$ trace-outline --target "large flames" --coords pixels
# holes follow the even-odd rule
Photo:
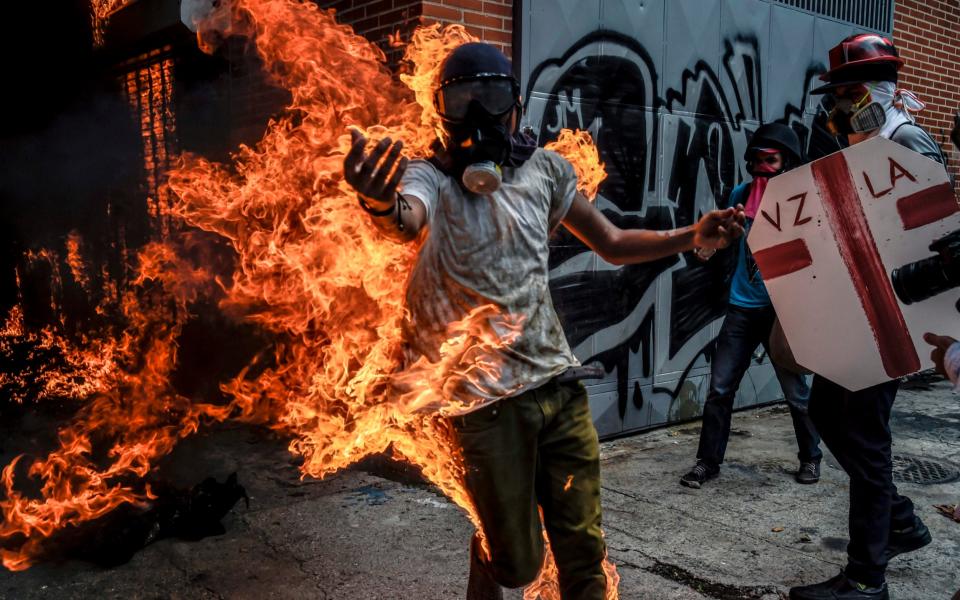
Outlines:
[[[388,452],[415,465],[478,524],[462,483],[462,467],[440,413],[465,407],[452,404],[450,392],[499,366],[489,362],[490,348],[509,343],[520,324],[491,307],[480,307],[450,326],[437,363],[399,364],[405,286],[417,245],[396,245],[379,236],[342,177],[342,162],[349,145],[348,127],[356,127],[375,140],[387,136],[404,141],[408,154],[424,156],[438,132],[431,91],[441,61],[450,49],[472,38],[459,26],[417,29],[404,55],[411,68],[397,82],[384,65],[384,53],[311,3],[297,0],[235,0],[230,7],[230,33],[249,37],[276,83],[291,92],[292,102],[283,116],[271,122],[258,145],[239,148],[230,166],[187,155],[167,176],[175,198],[171,216],[226,241],[236,255],[232,274],[215,273],[203,250],[203,235],[181,234],[148,245],[138,254],[138,275],[128,290],[107,296],[124,321],[122,332],[68,351],[75,356],[98,355],[100,363],[76,363],[96,373],[76,395],[89,397],[74,420],[59,432],[60,448],[26,466],[21,458],[4,468],[0,551],[7,569],[23,569],[42,554],[44,541],[67,526],[98,518],[123,503],[145,502],[152,494],[142,482],[156,461],[205,422],[233,418],[265,424],[290,437],[290,451],[303,458],[303,474],[320,478],[373,453]],[[274,341],[270,356],[260,355],[222,388],[230,402],[218,405],[195,402],[175,392],[170,376],[177,363],[177,340],[193,302],[202,297],[216,300],[223,313],[261,328]],[[563,134],[557,148],[574,162],[588,193],[594,193],[604,175],[595,149],[582,134]],[[525,597],[559,598],[550,560]],[[71,275],[87,289],[79,238],[69,238],[66,249]],[[39,494],[20,493],[16,483],[25,476],[40,483]],[[208,46],[224,33],[199,24],[201,44]],[[14,313],[1,333],[24,335]],[[616,598],[616,572],[608,562],[609,598]]]

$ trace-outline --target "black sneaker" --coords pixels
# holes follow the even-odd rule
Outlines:
[[[715,478],[719,473],[719,467],[712,467],[702,460],[698,460],[694,468],[680,479],[680,484],[687,487],[698,489],[709,479]]]
[[[850,580],[842,572],[836,576],[824,582],[812,585],[792,588],[789,593],[789,600],[889,600],[888,588],[885,583],[878,587],[868,587]]]
[[[818,482],[820,478],[820,461],[802,461],[795,475],[796,482],[803,484],[814,484]]]
[[[901,529],[892,529],[890,533],[888,545],[886,552],[887,561],[901,554],[917,550],[931,543],[932,537],[928,529],[919,517],[915,516],[914,524],[909,527]]]

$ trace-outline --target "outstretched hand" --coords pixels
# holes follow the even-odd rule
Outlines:
[[[703,216],[697,224],[694,243],[698,247],[708,249],[719,249],[726,248],[731,242],[744,234],[745,215],[742,204],[722,210],[713,210]]]
[[[408,159],[401,156],[403,145],[402,141],[392,142],[391,138],[384,138],[367,154],[365,150],[368,141],[366,137],[356,129],[351,129],[352,145],[344,160],[344,178],[359,194],[370,201],[371,207],[378,210],[389,208],[396,200],[397,188],[407,167]]]
[[[929,333],[925,333],[923,337],[926,342],[934,347],[931,353],[931,358],[935,364],[936,370],[945,376],[947,376],[944,362],[947,349],[958,340],[948,336],[942,336]]]

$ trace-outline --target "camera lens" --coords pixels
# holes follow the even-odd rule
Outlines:
[[[942,259],[938,256],[933,256],[903,266],[892,271],[891,278],[895,292],[901,301],[906,304],[922,301],[956,286],[951,280],[948,274],[943,267]]]

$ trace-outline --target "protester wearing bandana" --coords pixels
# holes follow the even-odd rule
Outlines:
[[[727,312],[717,340],[711,364],[710,388],[703,411],[703,419],[696,465],[679,480],[683,486],[699,489],[707,480],[718,476],[729,438],[735,395],[757,346],[762,344],[769,354],[769,342],[776,319],[776,314],[755,261],[744,238],[730,248],[735,257]],[[772,123],[760,127],[753,136],[745,154],[747,169],[754,179],[735,188],[730,195],[729,204],[745,203],[746,230],[756,216],[768,179],[802,164],[800,141],[792,129],[783,124]],[[811,484],[819,481],[822,453],[819,447],[819,437],[808,415],[809,386],[805,375],[790,370],[774,362],[774,368],[790,410],[799,450],[799,468],[795,476],[797,483]]]
[[[499,313],[521,319],[520,333],[486,361],[498,370],[477,376],[472,409],[448,419],[464,461],[466,486],[481,520],[489,557],[474,538],[467,594],[469,600],[502,599],[501,587],[525,586],[537,576],[543,561],[540,508],[556,561],[562,599],[604,600],[608,582],[601,566],[606,552],[600,528],[599,448],[584,386],[569,372],[579,364],[568,345],[550,298],[548,261],[550,233],[561,224],[608,262],[622,264],[650,261],[697,248],[707,251],[725,247],[744,232],[742,206],[709,212],[694,226],[668,231],[620,230],[578,192],[574,167],[556,153],[541,149],[516,130],[521,108],[519,88],[508,59],[492,45],[471,43],[458,47],[444,60],[434,100],[444,132],[429,160],[410,160],[401,156],[402,145],[385,138],[367,155],[365,138],[354,130],[354,145],[345,160],[345,179],[358,191],[360,204],[383,234],[399,242],[422,240],[406,294],[409,316],[405,331],[411,360],[422,355],[433,359],[448,336],[447,327],[476,308],[493,305]]]
[[[896,380],[853,392],[815,374],[811,390],[810,415],[827,446],[850,478],[850,495],[848,561],[843,571],[826,582],[790,589],[791,600],[885,600],[889,598],[885,575],[888,561],[900,554],[917,550],[931,542],[931,534],[915,512],[911,500],[899,494],[892,480],[891,430],[889,424],[892,407],[899,385]],[[830,70],[820,77],[828,83],[810,94],[827,94],[826,102],[834,103],[827,125],[841,142],[853,144],[878,136],[887,138],[941,163],[946,163],[940,147],[925,130],[915,124],[911,113],[923,109],[923,103],[912,93],[897,86],[897,72],[904,62],[890,41],[876,34],[856,34],[845,39],[829,52]]]

